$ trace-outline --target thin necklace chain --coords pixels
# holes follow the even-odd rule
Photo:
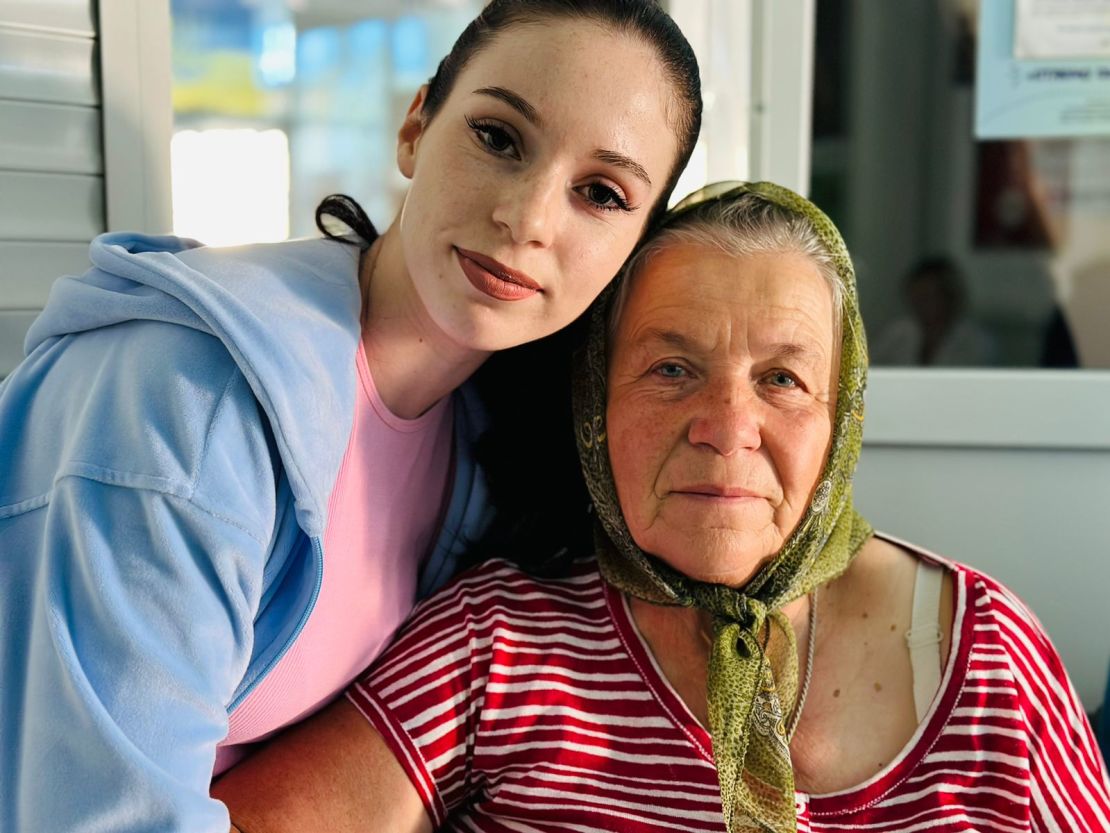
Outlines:
[[[787,743],[791,740],[797,728],[806,699],[812,678],[816,638],[818,591],[816,587],[811,594],[811,605],[808,620],[809,630],[806,661],[801,687],[796,704],[791,714],[786,730]]]

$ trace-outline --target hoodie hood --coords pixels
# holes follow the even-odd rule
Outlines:
[[[217,249],[205,248],[195,241],[176,237],[113,233],[99,236],[89,249],[93,269],[80,277],[65,277],[55,283],[44,311],[29,330],[24,346],[27,354],[50,339],[131,321],[147,320],[178,324],[219,339],[240,369],[269,420],[295,499],[298,523],[311,537],[323,534],[327,503],[351,428],[356,383],[354,358],[359,338],[358,248],[320,239]],[[346,364],[350,373],[336,373]]]

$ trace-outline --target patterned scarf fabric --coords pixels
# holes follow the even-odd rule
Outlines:
[[[843,573],[873,531],[851,504],[851,479],[861,449],[867,354],[852,265],[841,236],[830,220],[812,203],[788,189],[769,183],[718,183],[689,196],[668,213],[656,231],[672,226],[709,201],[728,201],[750,192],[788,212],[806,217],[832,257],[842,288],[841,349],[837,400],[830,451],[808,510],[778,555],[740,589],[691,580],[636,546],[621,514],[610,465],[606,433],[607,315],[612,288],[594,305],[588,343],[575,369],[574,405],[580,461],[600,523],[595,535],[600,568],[607,581],[626,593],[654,604],[696,607],[713,614],[713,634],[708,673],[708,711],[726,824],[729,831],[796,831],[794,783],[786,725],[799,693],[798,661],[793,629],[780,608]],[[785,653],[772,663],[770,634],[773,627],[786,639]]]

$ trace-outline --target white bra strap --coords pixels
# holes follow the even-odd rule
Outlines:
[[[911,628],[904,634],[910,654],[913,679],[915,707],[918,723],[922,721],[939,689],[941,668],[940,647],[942,634],[939,622],[940,614],[939,605],[944,572],[942,568],[919,558],[916,573]]]

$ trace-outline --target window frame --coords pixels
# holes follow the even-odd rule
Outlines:
[[[98,0],[99,37],[97,50],[102,102],[106,224],[109,231],[130,230],[158,234],[169,233],[173,226],[170,178],[170,145],[173,123],[172,96],[172,61],[169,0]]]

